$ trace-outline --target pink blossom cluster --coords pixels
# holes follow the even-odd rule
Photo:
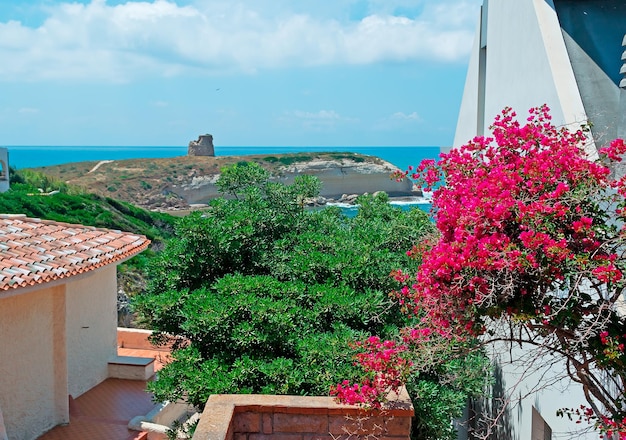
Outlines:
[[[530,109],[526,123],[520,123],[512,109],[506,107],[491,127],[494,137],[477,137],[465,145],[440,156],[440,161],[425,161],[415,168],[394,174],[399,179],[409,176],[424,188],[431,189],[442,183],[433,193],[433,211],[439,238],[425,248],[415,247],[406,253],[410,256],[421,255],[422,261],[418,274],[412,275],[395,270],[391,275],[403,286],[393,293],[406,311],[422,319],[421,329],[411,329],[404,332],[404,345],[394,346],[392,356],[395,363],[403,349],[416,349],[414,343],[434,335],[463,340],[480,335],[485,331],[485,319],[503,316],[522,316],[537,325],[553,330],[555,323],[577,322],[570,317],[587,314],[592,308],[591,300],[582,295],[566,303],[548,293],[577,273],[593,285],[603,284],[618,289],[623,288],[625,266],[619,257],[620,246],[611,245],[617,240],[624,240],[626,233],[613,220],[626,218],[626,178],[613,181],[606,161],[619,161],[626,152],[625,140],[617,139],[599,152],[605,162],[589,160],[583,148],[587,141],[586,128],[573,131],[552,125],[548,106]],[[409,364],[404,363],[397,369],[379,358],[389,341],[368,340],[362,347],[371,352],[356,358],[371,378],[360,387],[341,385],[334,392],[341,400],[367,402],[367,395],[357,399],[353,394],[364,393],[364,386],[395,388]],[[611,366],[623,365],[626,360],[623,351],[626,335],[614,337],[617,356]],[[608,335],[598,334],[597,342],[606,344]],[[366,393],[377,398],[381,396],[366,388]]]
[[[437,228],[441,234],[439,241],[422,255],[423,262],[413,282],[395,293],[404,304],[411,304],[414,314],[426,312],[425,324],[444,334],[450,328],[471,330],[470,334],[480,333],[483,328],[480,318],[485,312],[533,313],[537,305],[529,301],[530,310],[519,310],[518,297],[530,291],[530,287],[542,284],[549,286],[574,271],[583,272],[603,283],[618,282],[623,278],[622,269],[616,265],[616,252],[602,248],[599,236],[604,234],[607,216],[598,210],[595,192],[607,190],[611,185],[609,168],[598,162],[588,160],[580,146],[586,142],[584,130],[571,131],[551,125],[548,106],[532,109],[526,124],[520,124],[510,108],[505,109],[492,126],[493,138],[477,137],[466,145],[441,156],[439,163],[423,163],[411,173],[411,177],[425,186],[432,187],[434,174],[443,176],[446,185],[435,191],[433,198]],[[513,287],[504,295],[499,295],[490,287],[493,279],[502,279],[501,274],[507,274]],[[615,140],[603,153],[610,157],[617,157],[626,151],[623,140]]]
[[[381,402],[385,400],[387,393],[398,390],[406,380],[413,362],[406,359],[401,355],[407,351],[407,345],[399,345],[394,341],[387,340],[383,341],[377,336],[373,336],[364,341],[355,343],[355,345],[363,350],[356,355],[356,362],[361,365],[368,377],[360,384],[351,385],[347,380],[331,388],[331,395],[335,396],[342,402],[350,404],[364,404],[368,406],[380,407]]]
[[[601,422],[597,423],[597,427],[601,432],[606,434],[606,439],[613,439],[615,435],[619,436],[619,440],[626,440],[626,417],[620,420],[615,420],[609,417],[605,416],[600,416]]]
[[[626,440],[626,417],[620,420],[616,420],[613,418],[603,415],[597,416],[592,408],[582,405],[578,408],[574,409],[565,409],[560,411],[567,414],[577,417],[576,423],[581,424],[583,421],[594,425],[602,435],[603,438],[610,439],[620,438],[618,440]]]

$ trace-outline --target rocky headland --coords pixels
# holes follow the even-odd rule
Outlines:
[[[334,201],[353,202],[357,195],[384,191],[392,197],[408,197],[420,195],[408,180],[398,182],[389,176],[398,168],[380,158],[352,153],[306,153],[274,155],[228,156],[186,156],[163,159],[138,159],[74,163],[38,168],[47,174],[92,192],[126,201],[151,210],[189,210],[206,204],[220,195],[215,184],[224,166],[242,162],[254,162],[269,170],[275,179],[290,184],[297,175],[305,174],[317,176],[322,183],[320,197],[309,202],[318,205]]]

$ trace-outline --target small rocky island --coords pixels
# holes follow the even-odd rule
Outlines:
[[[334,201],[351,202],[360,194],[384,191],[392,197],[408,197],[422,195],[413,190],[412,182],[406,180],[399,182],[389,177],[398,167],[377,157],[348,152],[302,153],[273,155],[267,154],[239,156],[215,156],[211,135],[203,135],[196,141],[190,142],[190,154],[180,157],[156,159],[135,159],[93,162],[82,162],[37,168],[42,172],[95,193],[129,202],[150,210],[172,211],[193,209],[206,204],[212,199],[221,196],[215,184],[223,167],[243,162],[254,162],[271,172],[274,179],[290,184],[297,175],[305,174],[317,176],[322,183],[320,197],[309,202],[313,205],[321,205]]]

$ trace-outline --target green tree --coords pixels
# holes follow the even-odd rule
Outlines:
[[[173,353],[173,361],[162,370],[151,388],[158,400],[186,399],[201,409],[211,393],[259,393],[327,395],[331,386],[346,378],[357,378],[360,372],[353,364],[356,351],[349,343],[374,334],[396,337],[400,328],[410,325],[410,320],[387,295],[397,284],[389,274],[396,269],[415,270],[419,262],[405,253],[434,229],[426,214],[418,209],[407,211],[392,207],[384,194],[359,197],[361,209],[355,218],[346,218],[337,207],[310,212],[304,208],[304,200],[319,193],[319,181],[306,175],[287,185],[269,180],[268,175],[253,164],[239,164],[223,172],[218,184],[230,197],[213,201],[208,210],[188,216],[179,222],[176,235],[152,267],[151,283],[147,292],[136,298],[135,307],[150,328],[156,330],[156,341],[175,335],[183,340]],[[453,414],[445,407],[433,430],[446,430]],[[453,395],[455,408],[464,402],[468,392]],[[425,379],[437,386],[439,379],[434,375]]]

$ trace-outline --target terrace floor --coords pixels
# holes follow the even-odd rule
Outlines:
[[[128,429],[128,423],[132,418],[149,413],[156,406],[152,401],[152,395],[146,392],[146,381],[139,381],[110,378],[75,399],[70,398],[70,424],[63,426],[57,426],[37,439],[42,440],[139,440],[143,438],[141,433]],[[156,372],[162,367],[168,353],[160,351],[118,348],[118,356],[129,356],[154,357]]]

